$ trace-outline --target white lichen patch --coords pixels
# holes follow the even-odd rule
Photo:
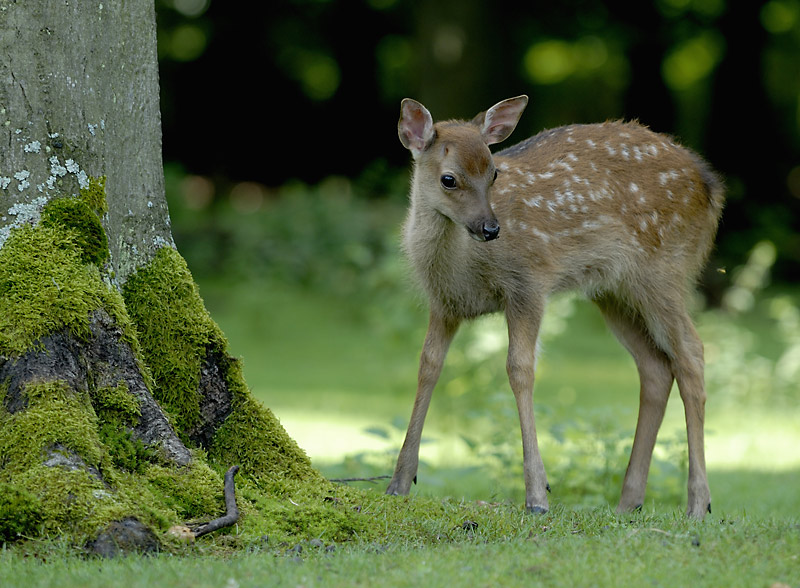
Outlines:
[[[88,176],[73,159],[67,159],[62,166],[57,156],[53,156],[49,158],[50,166],[50,175],[44,184],[50,189],[54,189],[56,180],[60,177],[63,177],[70,173],[75,175],[81,189],[89,187],[89,180]]]
[[[35,199],[29,203],[16,203],[8,209],[7,214],[15,217],[14,221],[5,226],[0,228],[0,249],[4,244],[12,230],[25,224],[35,225],[39,222],[41,211],[49,200],[43,196]]]
[[[41,149],[41,145],[40,141],[36,140],[32,141],[24,146],[24,151],[27,153],[39,153]]]
[[[14,178],[18,180],[18,190],[21,192],[29,187],[30,183],[28,179],[30,176],[30,170],[22,170],[15,173]]]
[[[153,245],[159,249],[165,247],[169,247],[174,249],[176,248],[174,243],[160,235],[156,235],[153,239]]]
[[[81,189],[85,189],[89,187],[89,180],[88,176],[84,170],[79,170],[76,175],[79,185]]]
[[[65,166],[68,172],[72,173],[77,174],[80,169],[80,168],[76,162],[72,159],[69,159],[65,161]]]
[[[51,176],[62,177],[66,175],[68,171],[66,167],[62,165],[56,156],[53,156],[48,159],[51,165],[51,171],[50,169]]]

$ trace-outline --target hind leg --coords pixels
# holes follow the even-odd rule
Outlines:
[[[635,435],[629,463],[624,480],[620,501],[616,512],[624,512],[638,508],[643,504],[650,465],[658,431],[662,422],[673,381],[673,376],[668,358],[664,352],[658,349],[649,335],[640,315],[611,297],[602,297],[594,301],[603,313],[609,327],[623,345],[631,354],[637,366],[640,379],[640,403]]]
[[[702,519],[707,512],[711,512],[710,492],[707,479],[704,451],[704,423],[706,395],[704,385],[704,370],[703,345],[688,315],[684,315],[674,322],[674,335],[678,344],[672,360],[672,371],[675,376],[684,406],[686,419],[689,459],[687,515]]]
[[[710,509],[710,493],[707,478],[704,449],[704,425],[706,396],[704,384],[704,368],[703,345],[691,321],[682,296],[664,286],[649,298],[650,303],[641,305],[641,314],[656,345],[663,350],[669,361],[670,369],[676,381],[684,405],[687,433],[689,466],[687,515],[702,519]]]

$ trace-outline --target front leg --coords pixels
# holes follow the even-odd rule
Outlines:
[[[416,478],[419,458],[418,456],[422,430],[434,387],[438,381],[447,351],[460,322],[460,320],[442,316],[431,310],[428,330],[421,354],[418,378],[418,387],[410,421],[405,440],[399,455],[395,471],[386,493],[394,495],[405,495],[409,493],[411,484]]]
[[[515,397],[520,421],[523,449],[523,463],[527,511],[534,513],[543,513],[548,511],[547,492],[549,488],[538,445],[533,408],[533,392],[536,342],[543,309],[543,304],[530,304],[523,308],[509,306],[506,313],[509,333],[509,347],[507,363],[507,370],[511,387]]]

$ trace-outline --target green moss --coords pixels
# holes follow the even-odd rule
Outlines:
[[[88,186],[80,189],[80,196],[82,201],[85,202],[92,211],[100,215],[108,211],[106,196],[106,176],[101,176],[97,178],[90,177]]]
[[[35,496],[25,489],[6,483],[0,482],[0,543],[12,541],[24,536],[32,536],[36,534],[38,528],[42,521],[42,504]]]
[[[154,464],[154,454],[129,435],[140,415],[138,402],[122,381],[116,386],[95,389],[89,384],[90,392],[72,390],[65,382],[30,382],[22,391],[28,403],[25,409],[11,415],[0,401],[0,493],[7,497],[2,504],[2,534],[11,540],[23,534],[60,534],[78,543],[113,521],[133,515],[157,530],[184,521],[187,516],[200,516],[199,509],[211,508],[208,519],[218,515],[222,501],[222,480],[198,455],[197,463],[178,469]],[[57,211],[78,210],[87,206],[74,199],[64,208],[55,204],[44,216],[47,220],[34,227],[26,226],[13,230],[0,252],[0,354],[12,360],[33,348],[41,337],[64,329],[81,342],[91,336],[90,314],[103,307],[112,317],[140,363],[145,380],[149,382],[148,371],[141,360],[137,338],[120,294],[104,283],[96,266],[85,263],[79,232],[59,220]],[[6,396],[8,383],[1,382],[0,396]],[[25,493],[10,491],[25,488]]]
[[[209,455],[217,464],[236,464],[241,466],[243,475],[252,478],[263,488],[275,493],[281,493],[284,480],[297,480],[320,487],[320,492],[327,488],[327,482],[312,466],[306,454],[288,434],[272,412],[254,399],[245,385],[239,362],[232,362],[226,378],[233,397],[233,411],[217,432]]]
[[[47,534],[67,534],[73,537],[81,537],[90,535],[111,521],[126,516],[130,511],[130,505],[118,501],[113,493],[98,479],[87,471],[82,469],[70,470],[60,466],[50,467],[41,464],[32,467],[14,477],[13,483],[26,489],[33,494],[42,506],[42,533]]]
[[[240,527],[248,529],[255,539],[265,534],[286,541],[315,538],[324,535],[331,540],[342,541],[369,534],[369,517],[362,515],[356,506],[364,499],[358,491],[339,488],[326,480],[314,469],[305,453],[286,432],[272,412],[254,399],[244,382],[240,362],[232,359],[224,364],[225,380],[232,397],[232,411],[214,436],[208,455],[212,467],[222,471],[235,464],[242,467],[236,481],[244,521]],[[185,262],[176,251],[164,247],[149,265],[129,278],[122,291],[131,317],[138,329],[145,360],[152,370],[156,384],[155,395],[180,425],[186,427],[195,422],[189,417],[199,412],[199,376],[203,363],[209,355],[227,355],[227,342],[218,327],[209,316]],[[169,482],[165,496],[173,496],[178,489]],[[188,497],[181,497],[180,504],[190,504]],[[207,514],[208,504],[197,511]]]
[[[40,506],[42,529],[45,533],[66,530],[87,533],[126,510],[125,506],[115,501],[98,472],[108,470],[107,452],[99,437],[97,419],[87,394],[73,391],[64,382],[29,384],[23,391],[29,403],[26,409],[12,414],[0,410],[0,452],[7,462],[0,472],[0,481],[24,488],[32,495]],[[66,453],[85,467],[64,465],[45,465],[46,460],[55,453]]]
[[[7,465],[0,471],[2,477],[23,472],[41,463],[48,448],[58,445],[70,448],[83,458],[90,466],[99,467],[103,456],[97,429],[97,419],[87,394],[78,393],[70,389],[64,382],[30,384],[23,390],[28,402],[27,409],[11,414],[0,410],[0,455],[4,456]]]
[[[71,231],[74,243],[80,249],[82,262],[91,263],[101,267],[109,258],[108,241],[104,230],[97,216],[83,200],[68,197],[53,200],[47,204],[42,212],[41,225],[48,227],[61,226]]]
[[[182,257],[172,248],[162,248],[148,267],[144,268],[129,278],[122,291],[131,317],[137,327],[146,363],[150,366],[156,383],[154,395],[175,419],[180,429],[184,430],[196,422],[200,409],[199,379],[202,366],[209,354],[227,354],[227,341],[206,310],[195,283]],[[272,485],[286,478],[322,481],[321,475],[313,469],[306,455],[289,436],[272,413],[253,399],[244,381],[239,361],[231,360],[224,378],[232,395],[232,412],[215,436],[210,452],[211,459],[222,467],[234,464],[241,465],[243,475]]]
[[[114,467],[128,471],[140,473],[147,464],[157,460],[157,452],[153,449],[144,445],[140,439],[134,437],[131,430],[126,427],[114,422],[103,422],[99,427],[99,438],[108,450],[109,458]]]
[[[106,387],[95,389],[90,392],[93,407],[98,417],[100,439],[107,449],[111,461],[115,467],[128,471],[141,472],[144,465],[157,460],[157,452],[152,448],[145,446],[140,439],[134,437],[132,429],[138,422],[141,415],[138,399],[130,393],[125,382],[121,381],[116,387]]]
[[[174,512],[183,521],[201,518],[208,520],[222,515],[225,510],[223,495],[223,478],[205,463],[201,455],[196,454],[192,466],[178,469],[154,464],[149,465],[144,472],[144,476],[155,499],[155,504],[160,504]]]
[[[26,489],[27,495],[0,502],[0,511],[13,518],[19,514],[31,534],[29,522],[35,520],[43,533],[66,533],[73,539],[91,535],[112,521],[134,516],[157,530],[205,514],[210,519],[224,509],[221,478],[198,455],[193,464],[182,469],[153,463],[153,454],[144,452],[140,442],[128,440],[136,448],[127,463],[120,450],[124,445],[115,438],[128,432],[124,426],[99,422],[87,393],[75,392],[60,381],[30,385],[24,389],[29,404],[25,410],[10,414],[0,407],[0,451],[4,465],[0,470],[0,491],[4,486]],[[16,526],[0,521],[0,530],[7,534],[19,533]],[[53,464],[52,453],[62,453],[65,463]]]
[[[20,354],[33,347],[37,340],[49,333],[65,329],[80,340],[89,335],[89,312],[103,307],[126,329],[125,309],[119,293],[104,284],[96,267],[84,263],[74,232],[61,226],[46,226],[41,224],[36,227],[25,226],[14,230],[0,251],[0,353],[7,355]]]
[[[207,355],[207,349],[223,349],[227,346],[224,337],[208,314],[185,262],[175,250],[166,247],[160,249],[151,263],[128,278],[123,290],[123,296],[129,313],[140,335],[139,340],[145,360],[155,381],[153,392],[155,398],[174,420],[179,431],[185,431],[198,421],[200,412],[199,382],[202,365]]]
[[[126,383],[122,379],[116,387],[104,387],[93,390],[91,394],[94,408],[103,421],[118,422],[132,425],[136,425],[141,414],[138,399],[130,392]]]

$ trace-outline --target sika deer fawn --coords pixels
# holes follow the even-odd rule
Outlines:
[[[492,156],[488,146],[505,140],[513,131],[529,99],[525,95],[502,101],[469,122],[453,121],[435,123],[425,106],[411,99],[403,100],[398,128],[401,143],[410,150],[414,161],[409,210],[403,233],[404,249],[430,301],[429,325],[420,360],[418,388],[407,434],[387,494],[407,494],[416,477],[421,433],[431,396],[452,338],[463,320],[500,310],[506,314],[509,341],[507,371],[520,417],[527,510],[536,513],[547,512],[549,488],[537,441],[532,399],[537,334],[548,296],[564,289],[580,289],[599,307],[612,331],[633,356],[640,376],[640,407],[632,450],[617,512],[642,506],[651,457],[672,385],[676,379],[685,410],[689,458],[687,515],[702,519],[711,506],[704,456],[704,350],[687,311],[685,299],[710,251],[725,198],[722,183],[706,163],[692,152],[634,122],[574,125],[546,131]]]

